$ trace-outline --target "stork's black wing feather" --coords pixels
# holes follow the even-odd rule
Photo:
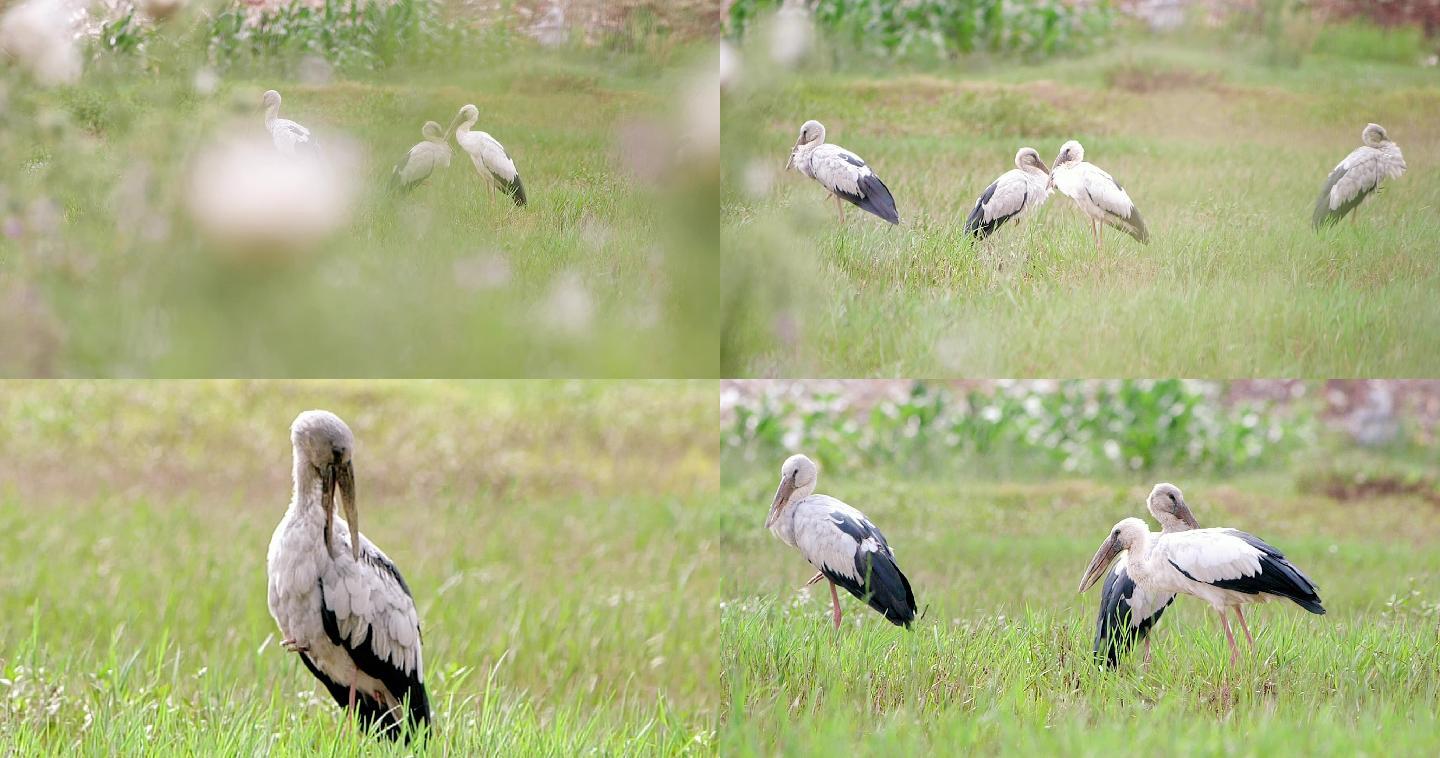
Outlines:
[[[391,739],[399,738],[401,731],[401,725],[396,714],[374,699],[370,694],[357,690],[355,704],[356,711],[361,727],[367,730],[374,728],[376,733]],[[305,667],[323,684],[341,708],[349,707],[349,688],[329,678],[315,666],[306,653],[302,652],[300,658]]]
[[[1105,665],[1112,668],[1117,667],[1121,658],[1139,641],[1146,637],[1170,603],[1174,601],[1173,595],[1165,605],[1148,617],[1134,624],[1130,602],[1137,587],[1124,568],[1108,573],[1103,586],[1094,644],[1095,655]]]
[[[321,603],[322,625],[328,637],[333,643],[349,652],[357,667],[383,683],[389,691],[407,705],[407,721],[412,730],[430,723],[430,710],[427,691],[419,676],[419,670],[409,672],[376,654],[371,643],[374,627],[370,627],[364,640],[356,646],[340,634],[337,616],[324,602],[324,584],[321,580]],[[410,592],[395,565],[377,551],[369,550],[362,557],[395,577],[408,596]]]
[[[892,623],[908,628],[916,615],[917,607],[913,592],[907,578],[899,568],[883,534],[867,520],[857,520],[840,511],[832,511],[829,515],[841,530],[860,544],[871,538],[882,548],[876,551],[857,550],[855,557],[855,572],[860,581],[829,570],[821,569],[827,578],[870,606]]]

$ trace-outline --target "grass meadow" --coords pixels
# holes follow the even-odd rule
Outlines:
[[[718,674],[716,600],[720,576],[704,558],[711,540],[704,514],[717,493],[714,384],[569,382],[453,383],[18,383],[0,384],[0,619],[0,742],[13,754],[408,754],[414,749],[375,743],[342,721],[340,711],[293,655],[282,652],[265,600],[265,548],[290,498],[288,424],[300,410],[324,406],[345,418],[357,434],[356,475],[363,528],[402,569],[414,593],[425,637],[425,666],[436,721],[427,753],[452,755],[713,754]]]
[[[850,57],[840,46],[824,46],[796,72],[769,65],[763,38],[740,47],[735,81],[722,95],[723,368],[726,376],[1207,376],[1416,376],[1437,369],[1440,206],[1440,129],[1434,120],[1440,97],[1433,71],[1415,64],[1311,55],[1291,67],[1266,66],[1254,46],[1177,38],[1120,39],[1096,53],[1029,64],[970,58],[943,68]],[[962,234],[966,216],[985,187],[1013,164],[1016,149],[1033,145],[1048,164],[1071,137],[1084,143],[1087,159],[1113,174],[1133,198],[1152,231],[1146,247],[1109,228],[1097,253],[1085,217],[1059,193],[1020,228],[1009,225],[979,245]],[[827,193],[809,178],[781,170],[801,124],[812,117],[826,124],[828,140],[860,154],[893,191],[902,221],[894,228],[852,207],[841,227]],[[1370,121],[1382,123],[1405,152],[1410,171],[1340,225],[1317,234],[1309,227],[1314,201],[1328,172],[1359,143],[1360,130]]]
[[[185,38],[172,42],[161,31],[148,59],[102,53],[78,84],[43,90],[7,69],[0,147],[14,158],[0,172],[7,235],[0,244],[0,372],[6,375],[201,377],[588,376],[697,377],[717,374],[713,163],[686,126],[706,45],[674,43],[659,51],[547,48],[496,32],[443,55],[418,53],[382,70],[349,69],[298,56],[251,59],[226,67],[208,65]],[[284,95],[281,116],[301,122],[333,153],[348,143],[359,167],[345,188],[354,204],[337,233],[299,252],[269,247],[236,254],[203,233],[186,210],[197,153],[225,138],[266,139],[260,95],[272,87]],[[386,193],[391,168],[418,140],[427,119],[446,125],[466,102],[478,105],[481,129],[501,140],[519,168],[530,199],[525,209],[488,196],[485,185],[452,137],[453,164],[408,195]]]
[[[1058,467],[1006,473],[998,456],[954,453],[950,460],[907,458],[865,466],[824,464],[847,454],[806,430],[792,449],[823,452],[818,489],[861,509],[885,532],[913,586],[922,615],[909,631],[893,626],[842,592],[843,629],[832,629],[825,585],[800,590],[814,570],[762,527],[784,452],[752,441],[724,447],[717,527],[728,562],[720,627],[724,700],[719,745],[725,755],[934,752],[1095,755],[1126,753],[1194,754],[1433,755],[1440,746],[1440,538],[1433,458],[1404,453],[1340,451],[1319,440],[1292,461],[1225,473],[1170,468],[1126,474],[1067,474]],[[1118,670],[1102,671],[1090,654],[1100,589],[1076,595],[1080,575],[1116,520],[1144,513],[1144,499],[1153,482],[1178,483],[1201,525],[1245,528],[1279,547],[1316,581],[1328,613],[1320,617],[1278,601],[1246,613],[1256,637],[1255,652],[1232,671],[1226,641],[1213,611],[1191,598],[1179,598],[1156,627],[1150,666],[1134,655]],[[1415,481],[1429,480],[1433,489],[1380,486],[1334,497],[1311,482],[1340,456],[1357,466],[1354,483],[1388,481],[1386,472],[1409,466]]]

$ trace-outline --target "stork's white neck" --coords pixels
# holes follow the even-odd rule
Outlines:
[[[265,122],[267,126],[271,125],[277,120],[280,107],[279,102],[266,106],[265,115]]]
[[[293,480],[293,493],[290,507],[292,511],[307,515],[311,513],[323,516],[322,501],[323,497],[321,477],[312,465],[306,462],[302,451],[296,448],[294,452]]]
[[[1145,584],[1151,576],[1150,556],[1152,543],[1150,534],[1147,530],[1139,533],[1128,548],[1126,569],[1133,580],[1140,584]]]

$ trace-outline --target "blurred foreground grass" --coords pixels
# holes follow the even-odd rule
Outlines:
[[[425,633],[427,678],[437,717],[431,752],[462,754],[709,754],[718,706],[715,602],[720,578],[707,563],[704,513],[717,492],[715,389],[709,382],[289,383],[12,382],[0,384],[0,614],[0,742],[21,754],[389,752],[365,745],[299,663],[279,649],[265,602],[265,549],[289,499],[289,423],[300,410],[323,406],[345,417],[358,436],[356,468],[364,530],[398,563],[414,592]]]

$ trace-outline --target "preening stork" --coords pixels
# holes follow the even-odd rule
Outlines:
[[[379,548],[359,533],[352,458],[355,440],[348,426],[331,412],[315,410],[301,413],[290,427],[294,458],[292,502],[271,539],[268,555],[268,606],[283,636],[282,647],[299,655],[301,661],[342,707],[355,710],[361,725],[393,739],[413,732],[431,721],[423,673],[420,626],[411,592],[397,568]],[[344,512],[343,519],[334,514],[337,494]]]
[[[514,161],[509,157],[504,147],[488,133],[481,131],[471,131],[471,127],[478,121],[479,110],[474,104],[467,104],[460,109],[450,126],[455,132],[456,141],[469,156],[478,173],[491,189],[491,198],[495,187],[513,199],[516,206],[524,206],[527,201],[525,189]]]
[[[1107,574],[1103,585],[1094,643],[1094,653],[1108,667],[1117,667],[1121,658],[1139,639],[1144,641],[1146,663],[1150,660],[1150,632],[1165,610],[1174,601],[1175,593],[1150,593],[1139,587],[1127,573],[1127,554],[1117,557],[1113,570]],[[1153,488],[1147,500],[1148,510],[1162,526],[1162,535],[1199,528],[1179,488],[1167,483],[1159,483]]]
[[[1384,128],[1371,122],[1362,131],[1362,146],[1356,149],[1337,165],[1327,178],[1316,204],[1312,222],[1317,230],[1346,216],[1370,195],[1379,190],[1381,182],[1386,179],[1398,179],[1408,168],[1398,145],[1390,140]]]
[[[1078,141],[1070,140],[1063,144],[1051,170],[1051,186],[1072,199],[1090,219],[1097,249],[1100,249],[1103,225],[1109,225],[1124,232],[1143,244],[1148,243],[1149,235],[1144,221],[1135,205],[1124,189],[1111,175],[1085,160],[1083,147]]]
[[[795,168],[827,189],[835,198],[840,221],[844,223],[843,199],[893,224],[898,224],[899,218],[894,199],[887,187],[860,156],[836,145],[825,143],[826,128],[816,120],[809,120],[803,124],[799,136],[787,162],[786,169]]]
[[[1129,517],[1117,523],[1088,566],[1080,584],[1081,593],[1094,584],[1121,552],[1128,551],[1127,574],[1141,590],[1159,596],[1167,593],[1192,595],[1210,604],[1218,613],[1231,650],[1231,665],[1238,662],[1239,652],[1226,615],[1233,607],[1251,647],[1254,643],[1243,616],[1242,605],[1287,598],[1311,613],[1325,614],[1314,583],[1276,549],[1253,535],[1230,528],[1197,529],[1158,535],[1150,533],[1143,520]]]
[[[424,140],[413,146],[392,172],[392,186],[404,190],[410,190],[429,177],[436,168],[448,168],[452,155],[447,136],[441,132],[441,126],[436,121],[426,121],[422,128]]]
[[[832,598],[834,626],[840,628],[842,615],[835,586],[839,585],[880,613],[891,623],[908,628],[916,613],[916,602],[908,580],[896,564],[894,553],[882,533],[858,510],[830,496],[814,494],[818,476],[816,465],[806,456],[797,454],[787,459],[782,466],[780,483],[765,523],[766,528],[786,544],[794,548],[818,571],[806,584],[814,584],[823,578],[829,581]]]
[[[983,239],[994,233],[1004,223],[1013,219],[1018,223],[1022,217],[1040,207],[1048,197],[1050,172],[1034,148],[1022,147],[1015,156],[1016,168],[1006,172],[988,186],[977,201],[966,222],[965,233]]]
[[[315,145],[307,128],[292,120],[280,118],[278,114],[281,104],[281,95],[275,90],[267,90],[263,96],[265,125],[272,138],[275,147],[281,154],[294,155],[301,151],[313,149]]]

